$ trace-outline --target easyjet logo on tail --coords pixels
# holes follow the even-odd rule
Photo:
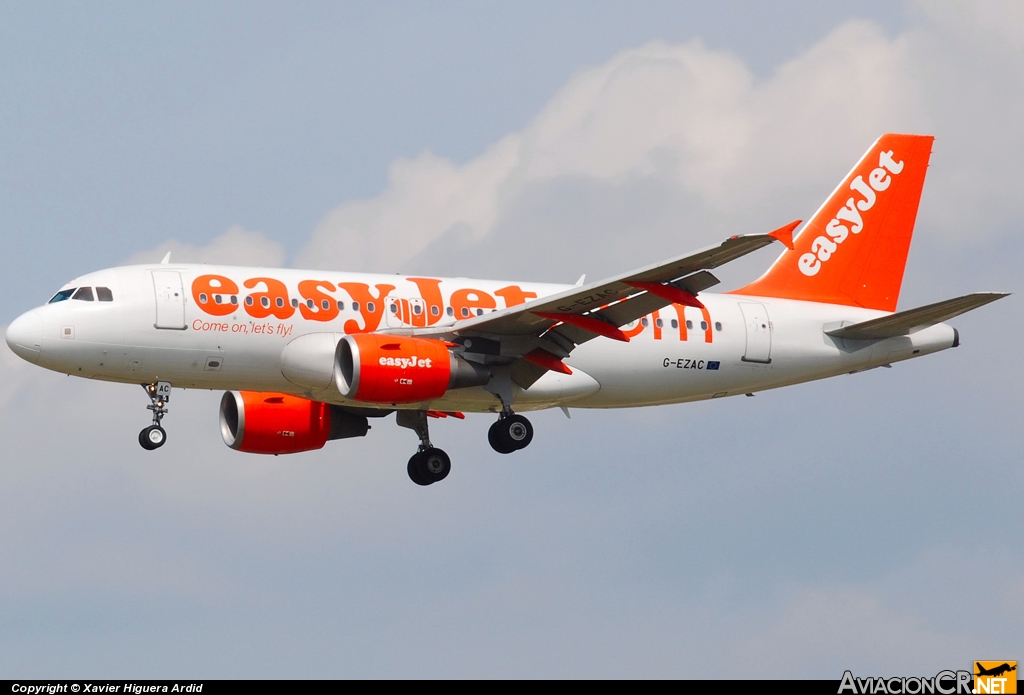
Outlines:
[[[817,274],[839,249],[840,245],[852,234],[859,234],[864,228],[862,212],[866,212],[874,206],[878,198],[878,194],[885,192],[892,184],[894,176],[898,176],[904,169],[904,162],[895,160],[893,150],[879,152],[879,166],[869,173],[867,181],[860,175],[853,179],[848,187],[858,195],[859,199],[851,196],[825,227],[825,234],[817,236],[811,244],[811,251],[800,256],[798,263],[799,271],[809,277]]]
[[[895,311],[899,295],[934,138],[926,135],[887,133],[876,140],[814,214],[796,238],[792,249],[787,248],[763,276],[732,293],[742,295],[781,298]]]

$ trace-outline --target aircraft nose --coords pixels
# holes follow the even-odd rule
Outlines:
[[[8,327],[6,334],[6,341],[11,350],[16,354],[27,361],[34,363],[38,362],[41,352],[41,340],[43,332],[43,324],[42,319],[36,311],[30,311],[16,318]]]

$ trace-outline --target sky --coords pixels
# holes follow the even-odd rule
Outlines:
[[[487,415],[435,423],[431,437],[453,456],[453,472],[442,484],[419,489],[405,475],[416,437],[387,419],[362,438],[293,457],[249,457],[224,447],[216,424],[217,392],[174,392],[165,448],[144,453],[135,435],[148,421],[142,389],[61,377],[0,351],[0,673],[9,678],[456,677],[722,677],[812,677],[926,675],[981,659],[1020,659],[1024,605],[1019,422],[1024,384],[1015,354],[1024,337],[1017,294],[956,320],[961,348],[878,370],[736,399],[644,409],[536,413],[534,443],[511,457],[498,456],[486,444]],[[1012,2],[914,2],[183,3],[0,3],[0,327],[83,272],[174,254],[180,260],[572,282],[583,272],[593,279],[810,215],[877,136],[884,132],[929,132],[936,141],[900,302],[903,309],[975,291],[1019,291],[1024,219],[1024,9]],[[769,249],[717,271],[726,290],[757,277],[775,256]]]

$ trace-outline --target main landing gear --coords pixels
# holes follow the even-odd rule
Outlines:
[[[162,446],[166,441],[167,435],[160,423],[168,411],[166,405],[170,398],[171,386],[170,382],[158,382],[154,384],[142,384],[152,403],[146,408],[153,412],[153,418],[152,425],[143,429],[139,434],[139,443],[145,450],[154,450]]]
[[[397,424],[415,431],[421,441],[417,452],[408,460],[407,471],[410,478],[417,485],[425,486],[441,481],[450,474],[451,464],[449,456],[442,450],[433,446],[429,438],[427,411],[398,410],[396,414]],[[524,416],[513,413],[510,409],[506,409],[490,428],[488,434],[488,440],[494,450],[504,455],[527,447],[532,440],[534,432],[532,425]]]
[[[401,426],[414,430],[421,440],[417,453],[410,458],[407,468],[408,475],[413,482],[422,486],[426,486],[442,480],[451,472],[451,462],[449,456],[441,449],[433,447],[429,439],[426,411],[411,411],[399,410],[396,415],[397,423]]]
[[[490,428],[488,432],[488,440],[492,448],[499,453],[508,454],[524,448],[530,444],[534,433],[532,425],[524,416],[516,414],[509,410],[502,413],[498,420]]]

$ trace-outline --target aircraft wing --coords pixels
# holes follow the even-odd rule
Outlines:
[[[575,346],[600,336],[629,341],[618,328],[673,303],[702,307],[696,294],[720,282],[708,271],[778,241],[791,247],[793,230],[800,222],[796,221],[768,234],[733,236],[718,245],[596,282],[576,287],[526,303],[460,321],[448,326],[401,330],[402,333],[425,337],[454,337],[487,346],[486,353],[514,358],[524,357],[539,348],[548,354],[534,357],[531,362],[546,362],[531,378],[521,374],[517,381],[533,381],[548,369],[564,370],[559,360],[569,354]]]
[[[851,325],[828,331],[827,335],[844,339],[865,340],[875,340],[911,334],[1007,296],[1009,293],[973,293],[967,295]]]

